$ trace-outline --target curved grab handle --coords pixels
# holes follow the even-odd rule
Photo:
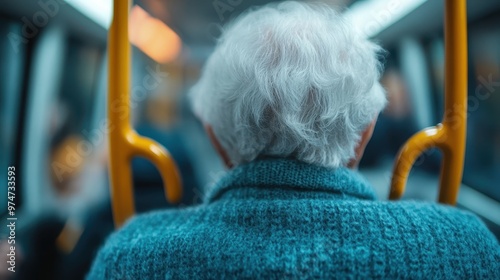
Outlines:
[[[129,138],[128,138],[132,148],[136,148],[132,154],[144,157],[154,163],[160,172],[163,180],[165,182],[164,187],[165,195],[167,200],[174,203],[180,201],[182,194],[181,181],[177,167],[169,152],[161,145],[151,139],[141,136],[134,132]],[[170,188],[169,186],[175,186]]]
[[[439,203],[455,204],[462,178],[466,136],[467,92],[467,23],[466,0],[445,0],[445,75],[445,114],[442,124],[424,130],[414,135],[401,149],[397,157],[391,182],[390,199],[398,199],[403,195],[407,178],[413,164],[417,157],[424,151],[433,147],[440,148],[444,156],[440,179]]]
[[[390,199],[398,199],[403,195],[408,174],[417,158],[425,151],[434,147],[438,147],[443,140],[443,125],[438,125],[438,126],[427,128],[417,133],[408,140],[400,150],[396,158],[396,163],[394,167],[391,188],[389,196]]]
[[[130,6],[130,0],[114,0],[114,14],[109,33],[108,48],[108,65],[109,69],[108,78],[108,110],[109,130],[110,174],[113,215],[116,227],[121,226],[135,211],[133,195],[132,177],[130,163],[131,159],[135,156],[142,156],[150,160],[157,166],[163,178],[166,197],[170,202],[174,203],[180,200],[182,193],[180,178],[174,161],[163,147],[152,140],[138,135],[130,126],[130,100],[129,96],[130,78],[130,46],[128,38],[128,18]]]

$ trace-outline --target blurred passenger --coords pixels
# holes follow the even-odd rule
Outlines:
[[[48,279],[83,279],[89,268],[98,248],[102,245],[107,237],[114,229],[112,213],[107,186],[103,186],[95,180],[105,175],[108,161],[106,147],[107,147],[105,131],[100,131],[102,135],[96,138],[103,139],[98,143],[91,143],[91,153],[87,155],[81,154],[81,144],[87,140],[74,129],[72,116],[63,104],[59,102],[51,123],[52,142],[50,149],[49,169],[51,181],[56,200],[53,207],[56,211],[39,218],[31,225],[22,239],[29,251],[22,265],[22,270],[19,274],[19,279],[32,279],[38,276]],[[138,133],[152,138],[167,147],[177,164],[182,175],[184,194],[182,202],[184,206],[194,204],[199,200],[196,182],[190,159],[184,145],[183,137],[178,124],[175,97],[165,94],[168,88],[162,87],[146,101],[146,105],[137,127]],[[166,201],[163,191],[163,182],[155,166],[146,160],[136,159],[133,163],[133,169],[136,205],[138,213],[171,206]]]
[[[378,121],[371,140],[367,146],[365,153],[361,162],[361,166],[372,166],[378,163],[379,160],[385,156],[394,157],[400,147],[418,130],[413,116],[414,116],[409,100],[409,96],[407,88],[403,78],[399,72],[395,69],[390,69],[385,72],[380,82],[387,91],[388,105],[379,117]]]
[[[206,66],[200,80],[191,92],[195,111],[202,120],[215,147],[230,170],[228,174],[210,189],[203,206],[156,212],[134,218],[110,238],[95,260],[89,279],[198,279],[242,278],[248,279],[313,278],[317,279],[374,278],[388,279],[471,278],[500,279],[500,246],[494,237],[476,216],[452,207],[430,203],[376,201],[373,189],[356,171],[356,167],[370,138],[378,115],[387,102],[379,80],[380,67],[377,57],[380,47],[359,36],[338,13],[325,5],[284,2],[257,9],[243,15],[225,30]]]
[[[399,150],[413,134],[417,133],[418,129],[415,119],[415,114],[410,103],[410,95],[403,77],[399,71],[393,68],[386,71],[381,80],[381,84],[385,88],[387,93],[388,103],[385,109],[379,117],[372,137],[365,150],[363,158],[360,163],[360,167],[372,167],[383,161],[384,158],[394,159]],[[438,149],[431,149],[423,152],[419,159],[416,160],[414,166],[434,173],[438,173],[440,168],[441,156]]]
[[[94,238],[94,246],[84,238],[88,234],[89,228],[85,227],[90,212],[104,201],[109,201],[107,187],[99,183],[106,171],[107,160],[104,141],[100,143],[90,143],[74,129],[71,114],[61,116],[57,113],[48,133],[53,134],[47,164],[47,170],[50,174],[52,188],[47,191],[53,194],[53,200],[49,208],[26,227],[20,235],[18,242],[21,248],[25,248],[26,253],[24,259],[17,263],[21,266],[16,279],[69,279],[83,279],[89,268],[93,257],[106,236],[113,231],[111,213],[109,209],[109,219],[99,224],[98,229],[90,229],[106,233],[99,239]],[[84,154],[82,148],[84,142],[87,148]],[[97,219],[92,219],[92,226],[96,225]]]
[[[177,112],[177,102],[173,88],[168,88],[164,83],[157,91],[152,93],[145,102],[145,106],[141,113],[136,116],[136,129],[140,135],[152,138],[167,148],[178,166],[182,177],[184,194],[181,206],[191,205],[199,201],[197,186],[189,155],[185,147]],[[91,262],[95,255],[97,250],[103,243],[107,237],[114,229],[111,206],[108,199],[90,211],[89,215],[77,242],[71,247],[71,251],[59,263],[58,278],[63,279],[72,278],[81,279],[89,270]],[[163,181],[155,166],[147,160],[141,158],[133,159],[132,166],[133,171],[136,211],[140,213],[157,209],[171,207],[165,199],[163,187]],[[101,165],[97,164],[100,168],[105,169]]]
[[[49,209],[40,216],[36,217],[19,236],[18,245],[26,250],[26,258],[17,264],[21,267],[15,278],[19,279],[33,279],[37,278],[50,279],[54,279],[57,274],[59,264],[65,253],[64,247],[73,245],[65,243],[62,248],[58,242],[58,238],[64,230],[65,225],[72,215],[69,215],[72,206],[64,202],[72,197],[78,192],[77,177],[81,174],[83,167],[83,163],[67,166],[66,161],[68,155],[68,151],[74,151],[77,144],[81,139],[72,129],[67,115],[62,116],[59,112],[55,112],[49,129],[49,133],[52,137],[49,149],[49,157],[47,160],[47,170],[50,174],[51,184],[52,189],[47,190],[56,197]],[[76,229],[74,238],[77,240],[80,233]]]

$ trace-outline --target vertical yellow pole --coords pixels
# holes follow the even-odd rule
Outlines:
[[[444,158],[441,173],[440,184],[439,201],[448,204],[455,204],[462,179],[463,171],[466,136],[467,114],[467,89],[468,83],[467,70],[468,66],[467,43],[467,23],[466,0],[446,0],[445,27],[445,113],[443,123],[447,137],[442,145],[442,149]]]
[[[439,202],[449,204],[455,204],[462,179],[466,138],[467,94],[467,26],[466,0],[445,0],[445,109],[445,113],[442,124],[424,130],[414,135],[401,149],[397,156],[391,184],[389,199],[398,199],[403,195],[407,178],[413,164],[418,156],[424,151],[433,147],[441,148],[444,157],[441,172],[440,183]]]
[[[129,122],[130,118],[129,90],[130,84],[130,65],[131,49],[128,40],[128,16],[130,5],[130,0],[114,0],[113,18],[109,33],[108,48],[109,64],[108,91],[108,119],[110,123],[109,145],[110,161],[111,197],[112,198],[113,214],[116,226],[120,226],[126,219],[134,214],[134,207],[133,192],[131,180],[131,170],[129,162],[128,145],[126,138],[127,133],[131,130]]]
[[[131,49],[128,38],[128,18],[130,6],[130,0],[114,0],[113,19],[109,32],[108,49],[109,64],[108,83],[108,109],[111,195],[114,221],[117,227],[121,226],[135,212],[130,161],[132,157],[137,155],[145,157],[152,161],[158,168],[163,178],[166,197],[170,202],[174,203],[180,200],[182,192],[180,177],[174,162],[166,150],[160,145],[149,139],[139,136],[132,128],[130,124],[130,98],[129,94],[130,82]]]

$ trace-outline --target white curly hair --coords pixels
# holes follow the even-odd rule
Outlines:
[[[194,85],[189,94],[195,114],[205,123],[211,126],[215,136],[235,165],[253,160],[261,156],[286,157],[325,167],[337,167],[346,165],[355,155],[355,148],[360,139],[361,132],[374,120],[386,104],[385,92],[379,82],[382,67],[378,59],[382,49],[361,35],[334,9],[324,4],[309,4],[297,2],[282,2],[253,9],[240,16],[225,29],[203,70],[200,80]]]

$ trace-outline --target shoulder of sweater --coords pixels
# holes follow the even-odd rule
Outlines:
[[[315,215],[326,215],[330,213],[347,211],[355,215],[370,215],[377,216],[377,220],[384,222],[402,226],[414,223],[433,231],[458,231],[475,238],[479,236],[485,240],[497,240],[477,216],[467,211],[450,206],[427,202],[407,201],[394,202],[384,201],[371,201],[357,200],[345,202],[318,203],[319,212],[315,212]],[[115,241],[118,246],[122,246],[126,243],[133,247],[133,241],[143,238],[167,237],[184,233],[189,233],[193,234],[196,229],[201,229],[213,225],[222,217],[227,217],[239,215],[248,215],[259,212],[263,209],[277,207],[271,203],[264,202],[235,200],[231,201],[219,202],[181,209],[156,211],[134,217],[120,230],[109,238],[108,244]],[[298,210],[301,202],[295,201],[289,208],[281,204],[281,209],[291,215],[313,215],[305,211]],[[241,208],[245,211],[233,211]],[[259,219],[267,219],[260,215]],[[378,226],[374,223],[373,227]]]
[[[128,274],[137,271],[129,269],[141,259],[145,258],[144,251],[155,247],[150,245],[174,232],[173,228],[177,225],[181,224],[201,207],[190,207],[183,209],[176,209],[160,210],[138,215],[133,217],[121,228],[109,236],[104,245],[99,251],[87,276],[87,279],[133,279],[139,276]]]
[[[189,246],[185,242],[185,236],[207,232],[208,228],[217,224],[212,222],[213,216],[234,215],[246,211],[229,211],[233,214],[225,213],[223,209],[240,206],[231,205],[231,201],[226,201],[222,204],[215,203],[182,209],[157,211],[137,216],[132,219],[121,229],[112,235],[100,251],[91,270],[90,279],[107,278],[111,275],[117,279],[126,278],[131,275],[122,274],[130,270],[130,265],[139,258],[145,258],[144,254],[157,254],[151,248],[156,248],[162,251],[163,261],[167,262],[170,255],[178,247]],[[413,224],[420,230],[428,230],[438,233],[442,240],[448,242],[462,242],[474,247],[477,252],[490,252],[493,258],[500,261],[500,247],[497,240],[478,217],[471,213],[449,206],[433,203],[409,201],[403,201],[397,202],[356,200],[345,205],[338,205],[330,207],[323,204],[321,208],[342,209],[349,212],[348,206],[359,215],[370,215],[379,217],[386,222],[372,225],[371,227],[391,225],[395,226]],[[336,230],[331,228],[326,228],[325,233]],[[252,205],[249,201],[242,205]],[[200,236],[202,240],[208,236]],[[267,219],[262,216],[258,219]],[[292,203],[301,203],[296,201]]]
[[[451,230],[464,233],[466,237],[477,238],[497,242],[496,239],[483,222],[475,215],[467,211],[450,206],[430,202],[404,201],[395,202],[389,201],[373,201],[358,200],[343,202],[349,205],[344,205],[333,201],[329,207],[323,203],[319,204],[318,208],[328,210],[324,213],[333,212],[344,207],[344,211],[356,212],[357,215],[366,215],[370,213],[377,216],[381,219],[387,218],[386,222],[402,226],[408,223],[416,223],[422,226],[430,227],[434,231],[447,231]],[[243,215],[261,211],[266,205],[270,208],[275,207],[265,202],[246,202],[238,200],[233,203],[229,201],[222,203],[214,203],[180,209],[162,210],[140,215],[133,218],[121,229],[110,237],[108,242],[123,246],[125,241],[132,246],[135,240],[143,238],[165,237],[185,233],[193,233],[195,227],[199,229],[213,225],[216,220],[222,216]],[[308,212],[300,211],[291,211],[298,215],[308,215]],[[247,211],[233,211],[239,208],[245,208]],[[266,219],[266,217],[259,217],[259,219]],[[296,204],[289,207],[297,207]],[[231,209],[226,213],[225,209]]]
[[[466,210],[460,209],[454,206],[440,204],[433,202],[426,202],[407,200],[409,201],[390,202],[392,201],[381,202],[380,207],[386,208],[386,211],[395,213],[397,215],[402,212],[407,212],[406,218],[415,219],[418,221],[425,221],[420,226],[432,227],[432,231],[440,231],[448,237],[448,240],[457,239],[457,236],[465,240],[457,240],[455,241],[476,242],[476,246],[484,246],[493,249],[500,258],[500,245],[495,237],[480,218],[476,215]]]

